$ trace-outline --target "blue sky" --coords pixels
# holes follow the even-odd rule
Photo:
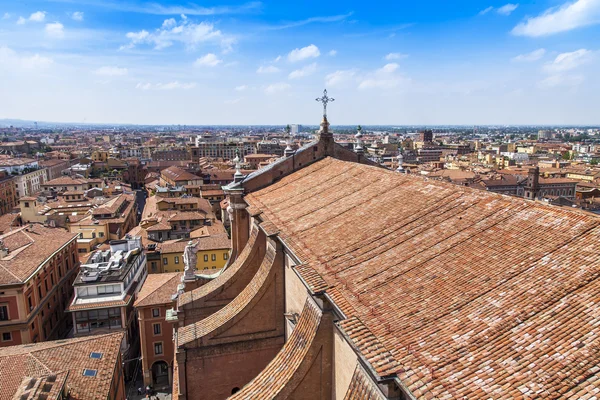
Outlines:
[[[326,1],[239,1],[219,2],[108,0],[78,0],[26,1],[0,0],[0,118],[18,118],[48,121],[171,124],[253,124],[318,123],[320,109],[314,100],[326,86],[336,101],[330,108],[330,121],[334,124],[600,124],[598,109],[599,77],[600,0],[544,0],[508,3],[504,1]]]

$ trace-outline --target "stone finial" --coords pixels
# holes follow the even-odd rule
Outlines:
[[[355,136],[356,139],[355,152],[359,154],[363,154],[364,152],[363,144],[362,139],[363,135],[362,134],[362,127],[359,125],[357,128],[357,132]]]
[[[239,149],[237,150],[236,151],[236,156],[233,161],[234,161],[236,170],[234,176],[234,182],[240,182],[244,177],[240,170],[241,169]]]
[[[403,167],[403,157],[401,149],[398,153],[397,158],[396,156],[397,160],[398,166],[396,170],[398,172],[404,173],[405,171]]]
[[[285,157],[288,157],[294,154],[294,151],[291,145],[292,141],[291,136],[291,126],[288,124],[286,127],[286,144],[287,144],[286,148],[284,152]]]

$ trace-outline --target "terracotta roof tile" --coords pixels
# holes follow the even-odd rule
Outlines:
[[[67,382],[71,395],[75,399],[99,399],[108,397],[115,367],[119,356],[123,333],[109,334],[15,346],[0,348],[0,375],[2,379],[0,383],[0,399],[10,399],[17,391],[25,377],[45,377],[55,374],[68,373]],[[98,374],[94,377],[83,376],[83,369],[96,369]],[[103,356],[99,359],[89,358],[91,352],[101,352]]]
[[[300,367],[308,353],[315,338],[321,321],[322,315],[321,310],[310,300],[306,300],[304,307],[297,324],[284,346],[275,357],[260,374],[249,383],[239,392],[228,398],[232,400],[240,400],[244,399],[253,400],[278,398],[282,391],[291,380]]]
[[[182,272],[171,273],[149,274],[146,278],[141,289],[137,294],[137,298],[134,304],[135,307],[144,307],[152,305],[170,304],[172,301],[171,296],[177,293],[177,287],[181,282]]]
[[[387,399],[367,375],[363,368],[358,364],[357,364],[349,386],[343,400],[382,400]]]
[[[255,296],[263,289],[263,286],[271,272],[275,258],[275,253],[274,249],[268,246],[264,259],[256,274],[241,293],[227,305],[208,317],[198,322],[180,328],[178,332],[178,347],[185,346],[208,335],[231,321],[236,317],[253,301]]]
[[[235,278],[237,273],[251,261],[250,253],[256,253],[257,248],[255,247],[258,236],[258,231],[254,228],[250,235],[248,242],[240,254],[233,263],[224,270],[218,277],[199,287],[191,291],[181,294],[178,299],[178,307],[182,307],[193,302],[193,301],[204,298],[215,292],[219,291]]]
[[[50,228],[37,224],[32,224],[16,229],[12,231],[5,232],[0,238],[8,249],[9,253],[5,256],[0,258],[0,285],[5,284],[21,283],[25,281],[58,250],[70,242],[76,239],[78,235],[59,228]]]
[[[352,342],[366,344],[365,353],[371,356],[372,367],[386,370],[387,364],[377,365],[378,356],[389,353],[401,368],[397,374],[416,397],[431,398],[466,397],[519,398],[574,393],[572,397],[597,386],[595,365],[600,364],[600,339],[594,334],[600,321],[600,252],[600,219],[590,214],[404,174],[328,158],[310,165],[259,191],[246,196],[247,204],[263,212],[259,218],[274,224],[279,236],[302,262],[296,269],[314,291],[323,290],[333,299],[344,300],[339,306],[349,319],[340,325],[360,321],[365,329],[346,326]],[[388,352],[371,351],[375,344]]]

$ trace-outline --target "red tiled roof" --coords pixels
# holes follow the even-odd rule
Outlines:
[[[240,315],[241,312],[249,306],[257,294],[266,289],[264,284],[271,273],[275,257],[275,252],[273,248],[269,247],[266,252],[262,263],[254,277],[241,293],[232,301],[224,307],[203,320],[180,328],[178,331],[177,346],[184,347],[223,327]]]
[[[109,334],[15,346],[0,348],[0,375],[2,379],[0,386],[0,399],[11,399],[17,391],[25,377],[46,377],[50,375],[61,375],[68,372],[67,383],[72,398],[84,400],[108,398],[112,380],[120,378],[113,375],[119,356],[123,333]],[[98,374],[94,377],[83,376],[83,369],[96,369]],[[102,357],[98,359],[89,358],[91,352],[102,352]]]
[[[307,299],[297,324],[284,346],[275,357],[260,374],[249,383],[239,392],[228,398],[232,400],[254,400],[263,399],[288,398],[285,396],[281,396],[287,385],[299,370],[302,363],[309,352],[317,334],[318,329],[321,322],[322,314],[320,309],[311,300]]]
[[[0,257],[0,285],[19,283],[26,281],[37,269],[57,251],[68,243],[76,239],[77,234],[58,228],[50,228],[37,224],[32,224],[14,230],[6,232],[0,237],[9,253],[3,257]]]
[[[381,345],[401,367],[396,374],[417,398],[542,397],[593,388],[598,371],[600,338],[595,333],[600,322],[600,302],[596,299],[600,286],[600,218],[578,211],[398,173],[368,166],[326,158],[291,174],[264,189],[246,196],[248,204],[261,210],[260,218],[276,226],[279,236],[303,263],[296,269],[314,291],[338,291],[333,297],[344,299],[342,307],[349,321],[354,317],[365,326],[357,330],[346,325],[348,335],[355,344],[364,336],[367,355],[372,345]]]
[[[358,364],[351,379],[350,384],[343,400],[385,400],[386,398],[368,376],[362,367]]]
[[[178,299],[179,308],[191,303],[195,300],[204,298],[215,292],[221,292],[223,287],[228,284],[228,282],[237,278],[237,273],[249,263],[254,258],[249,256],[252,254],[257,254],[258,246],[255,246],[259,234],[257,230],[253,229],[250,235],[248,242],[240,254],[233,263],[224,270],[218,277],[199,287],[191,291],[186,292],[180,295]]]
[[[152,305],[157,305],[168,304],[172,302],[171,296],[177,293],[177,287],[181,282],[182,272],[177,272],[173,273],[149,274],[146,278],[134,304],[135,307],[144,307]]]

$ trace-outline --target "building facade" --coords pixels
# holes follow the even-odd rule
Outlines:
[[[127,359],[132,358],[138,354],[138,326],[133,305],[135,297],[140,290],[147,276],[146,257],[141,243],[141,239],[133,237],[122,240],[114,240],[110,242],[110,249],[105,251],[99,250],[91,254],[86,263],[82,264],[73,285],[74,289],[74,295],[68,308],[73,321],[74,333],[76,337],[101,334],[117,331],[125,332],[122,349],[123,356]]]
[[[0,265],[4,271],[11,271],[0,278],[0,347],[45,341],[60,338],[69,331],[71,324],[64,311],[73,292],[72,284],[77,272],[79,263],[76,247],[76,236],[62,229],[51,229],[38,224],[31,224],[15,229],[0,236]]]
[[[173,343],[173,323],[165,321],[166,311],[172,307],[172,297],[181,281],[183,273],[163,273],[159,274],[152,274],[147,277],[134,305],[138,314],[141,356],[144,385],[151,385],[156,388],[172,385],[172,372],[174,348]]]

